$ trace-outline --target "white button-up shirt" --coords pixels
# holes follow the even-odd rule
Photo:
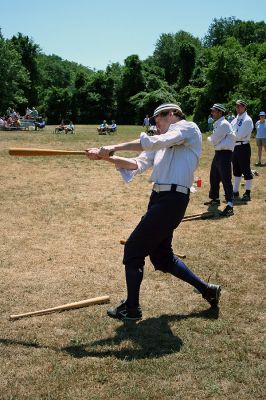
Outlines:
[[[231,124],[226,120],[224,116],[223,116],[214,122],[213,131],[212,135],[207,138],[208,142],[213,145],[215,150],[229,150],[233,151],[235,145],[236,135],[233,130]]]
[[[159,184],[175,184],[190,188],[194,180],[194,172],[198,165],[202,147],[202,136],[199,128],[195,123],[182,120],[171,125],[165,134],[149,136],[145,133],[140,133],[140,141],[144,151],[139,156],[135,158],[138,168],[132,171],[120,169],[119,170],[126,181],[130,181],[134,175],[139,174],[145,171],[149,168],[154,167],[151,175],[149,181]]]
[[[236,134],[236,141],[249,141],[253,130],[254,126],[253,122],[251,118],[247,113],[248,112],[244,112],[236,117],[231,123],[233,130]]]

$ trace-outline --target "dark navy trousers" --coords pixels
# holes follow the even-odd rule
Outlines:
[[[185,194],[178,192],[162,192],[158,193],[153,191],[151,195],[147,211],[137,226],[128,239],[125,245],[123,262],[125,266],[127,287],[128,292],[127,305],[133,307],[139,305],[139,291],[143,276],[143,270],[145,262],[145,257],[149,256],[152,263],[156,270],[160,270],[166,273],[167,272],[187,282],[195,287],[203,293],[207,284],[190,271],[185,264],[174,255],[172,248],[172,243],[173,231],[179,224],[184,216],[189,200],[189,194]]]
[[[216,151],[212,162],[210,174],[210,187],[209,198],[214,200],[219,198],[220,181],[222,182],[225,194],[225,198],[227,202],[233,202],[233,197],[232,174],[232,168],[231,164],[232,160],[232,151],[228,150],[220,150]]]
[[[239,177],[243,174],[245,180],[249,180],[253,179],[253,175],[252,174],[250,165],[251,155],[251,148],[250,143],[246,143],[244,144],[236,145],[234,149],[233,156],[233,172],[234,176]]]

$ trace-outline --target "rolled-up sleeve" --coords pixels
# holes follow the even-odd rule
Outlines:
[[[144,151],[137,157],[133,158],[137,164],[138,168],[134,170],[128,170],[121,168],[117,168],[117,169],[120,173],[122,177],[125,182],[131,182],[135,175],[143,173],[145,171],[153,166],[155,152],[149,151]]]
[[[184,143],[186,135],[186,130],[176,129],[175,130],[169,131],[165,133],[166,134],[150,136],[145,133],[141,133],[140,137],[140,141],[143,149],[146,151],[157,151],[161,149],[168,148],[175,145],[179,145]]]

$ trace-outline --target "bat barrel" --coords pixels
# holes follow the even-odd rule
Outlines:
[[[68,310],[81,308],[86,307],[97,304],[102,304],[107,303],[111,300],[109,296],[100,296],[102,297],[98,297],[84,300],[72,303],[70,303],[46,309],[29,312],[20,314],[12,315],[10,315],[9,319],[12,320],[33,316],[44,315],[49,314],[55,312],[59,312]]]
[[[84,151],[64,150],[47,149],[31,148],[10,148],[9,151],[9,155],[16,156],[50,156],[71,155],[84,155],[87,153]]]

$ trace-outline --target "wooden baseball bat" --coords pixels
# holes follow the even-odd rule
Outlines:
[[[184,254],[177,254],[176,253],[177,257],[184,259],[186,258],[186,255]],[[123,245],[125,245],[126,241],[124,240],[120,240],[120,244]]]
[[[32,148],[10,148],[9,150],[9,154],[15,156],[50,156],[71,155],[85,155],[86,153],[85,151],[61,150],[46,149]]]
[[[54,312],[58,312],[75,309],[86,307],[97,304],[102,304],[107,303],[111,300],[109,296],[100,296],[102,297],[98,297],[84,300],[72,303],[68,303],[63,305],[50,308],[41,310],[14,315],[10,315],[9,319],[12,320],[33,316],[37,316],[49,314]]]

